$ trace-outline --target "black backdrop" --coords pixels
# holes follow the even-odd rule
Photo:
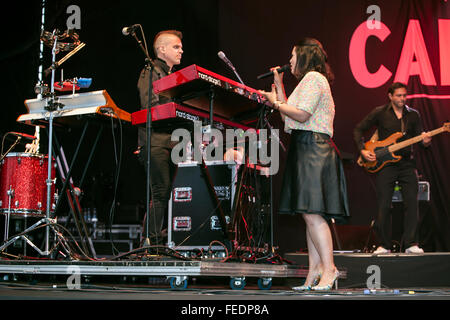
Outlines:
[[[66,13],[68,5],[77,4],[81,10],[81,29],[77,31],[87,46],[63,65],[64,77],[93,77],[93,84],[89,90],[106,89],[119,107],[129,112],[138,111],[137,77],[143,65],[144,58],[134,39],[121,34],[122,27],[138,23],[142,24],[149,46],[156,32],[163,29],[177,29],[183,32],[184,54],[181,67],[196,64],[234,80],[233,75],[216,56],[219,50],[223,50],[233,63],[246,84],[255,88],[268,89],[271,80],[256,80],[256,75],[265,72],[270,66],[287,64],[293,44],[304,36],[316,37],[323,43],[336,76],[332,89],[336,104],[335,141],[346,159],[345,164],[351,212],[350,224],[367,226],[375,216],[376,204],[372,178],[353,163],[356,150],[352,140],[352,131],[356,123],[374,107],[387,101],[386,89],[395,77],[410,19],[419,20],[427,52],[437,85],[423,85],[419,76],[413,75],[408,79],[409,94],[450,95],[450,85],[441,83],[441,74],[450,70],[440,70],[450,63],[440,63],[439,19],[450,20],[450,5],[445,0],[347,1],[293,1],[281,0],[273,4],[257,1],[210,1],[204,0],[164,2],[163,1],[124,1],[47,1],[45,30],[52,31],[55,27],[64,30],[70,14]],[[34,132],[34,128],[14,122],[17,116],[26,112],[23,101],[34,96],[33,87],[37,80],[39,42],[40,0],[26,5],[15,4],[2,12],[5,34],[0,59],[2,103],[1,134],[10,131]],[[444,134],[434,138],[430,149],[418,152],[418,168],[423,180],[431,183],[431,202],[425,206],[426,224],[432,235],[427,250],[450,251],[450,187],[448,166],[450,162],[449,137]],[[382,64],[393,74],[384,84],[368,89],[357,82],[350,68],[349,57],[350,40],[356,28],[370,16],[365,10],[372,4],[380,8],[381,20],[390,32],[384,41],[372,36],[367,39],[365,60],[370,73],[375,73]],[[124,130],[124,156],[118,195],[119,209],[116,213],[116,221],[136,221],[135,207],[145,199],[144,173],[132,154],[136,144],[136,129],[127,126]],[[105,217],[111,200],[114,156],[111,132],[106,132],[89,172],[91,178],[85,185],[87,206],[97,206]],[[276,215],[274,224],[276,245],[283,251],[297,250],[305,247],[304,233],[297,231],[305,227],[299,218]],[[434,129],[450,118],[450,99],[413,98],[408,101],[409,105],[419,110],[426,130]],[[70,159],[78,132],[76,128],[67,128],[60,135]],[[280,173],[274,179],[275,187],[280,184],[285,156],[282,152]],[[45,48],[44,69],[50,65],[50,48]],[[296,83],[289,74],[286,78],[288,94]],[[279,118],[275,116],[272,120],[275,126],[282,128]],[[283,142],[288,143],[290,138],[283,133]],[[450,32],[441,38],[449,40]],[[275,193],[275,208],[279,198]]]

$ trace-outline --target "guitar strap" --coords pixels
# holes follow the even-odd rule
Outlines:
[[[407,116],[407,112],[405,112],[405,110],[407,111],[406,107],[407,108],[409,107],[405,106],[405,109],[403,112],[401,120],[401,131],[403,136],[404,136],[408,133],[406,131],[407,129],[407,125],[408,121]],[[408,148],[410,148],[411,153],[410,157],[412,158],[413,157],[412,150],[412,145]]]
[[[402,113],[401,124],[401,131],[403,135],[406,135],[407,131],[406,133],[408,121],[407,115],[408,116],[409,107],[406,104]]]
[[[404,118],[405,120],[405,115],[403,115],[401,119],[401,131],[403,135],[406,135],[406,130],[405,132],[406,128],[405,122]]]

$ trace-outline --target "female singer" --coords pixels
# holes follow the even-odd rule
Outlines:
[[[280,112],[286,131],[291,134],[291,139],[283,182],[279,210],[281,214],[301,215],[305,221],[309,264],[309,270],[304,285],[292,289],[297,290],[330,290],[337,281],[339,273],[334,263],[332,238],[328,222],[331,218],[342,220],[349,216],[346,183],[342,163],[332,141],[335,107],[329,84],[334,78],[327,60],[327,54],[319,41],[311,38],[305,38],[293,47],[292,56],[290,60],[291,72],[298,80],[298,84],[287,100],[283,83],[283,74],[279,74],[275,68],[270,69],[274,72],[274,81],[271,92],[260,91],[272,104],[274,109]]]

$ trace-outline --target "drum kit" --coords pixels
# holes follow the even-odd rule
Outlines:
[[[4,242],[0,247],[0,253],[4,253],[7,247],[19,240],[23,239],[40,254],[44,256],[50,255],[55,247],[49,251],[50,235],[50,230],[55,231],[55,241],[58,236],[61,241],[62,235],[55,227],[57,220],[53,218],[55,211],[55,202],[58,196],[55,192],[56,171],[52,156],[53,112],[62,106],[54,101],[54,77],[55,69],[85,45],[79,42],[78,36],[72,32],[61,35],[57,29],[51,33],[43,31],[41,38],[46,45],[52,47],[53,62],[50,68],[52,73],[51,92],[40,92],[47,101],[46,109],[49,113],[48,126],[49,131],[48,154],[39,154],[39,127],[36,127],[36,136],[31,144],[27,144],[25,152],[10,152],[19,142],[23,134],[17,134],[17,141],[3,154],[3,149],[0,159],[0,214],[5,216]],[[16,235],[9,237],[10,221],[11,217],[19,219],[40,218],[40,220]],[[46,227],[45,238],[45,247],[43,251],[31,241],[27,234],[42,227]],[[74,44],[63,44],[58,41],[69,35],[73,40],[75,36]],[[61,51],[71,51],[64,58],[57,62],[55,55]]]

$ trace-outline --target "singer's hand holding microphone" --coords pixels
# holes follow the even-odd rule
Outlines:
[[[280,68],[279,66],[271,68],[269,73],[258,76],[258,79],[268,76],[273,75],[274,77],[274,82],[271,87],[271,91],[267,92],[263,90],[259,90],[260,93],[265,96],[272,105],[272,109],[278,110],[280,101],[278,99],[278,92],[283,93],[283,73],[289,69],[290,65],[286,65]]]
[[[284,71],[281,67],[277,66],[278,67],[271,68],[271,70],[274,76],[274,84],[276,85],[277,89],[281,87],[283,84],[283,79]],[[281,70],[281,73],[277,71]]]
[[[273,70],[276,69],[277,73],[280,74],[285,72],[289,70],[290,70],[290,66],[291,65],[287,64],[282,67],[276,67],[269,69],[272,70],[268,72],[257,76],[257,79],[262,79],[268,77],[275,75],[274,74]]]

